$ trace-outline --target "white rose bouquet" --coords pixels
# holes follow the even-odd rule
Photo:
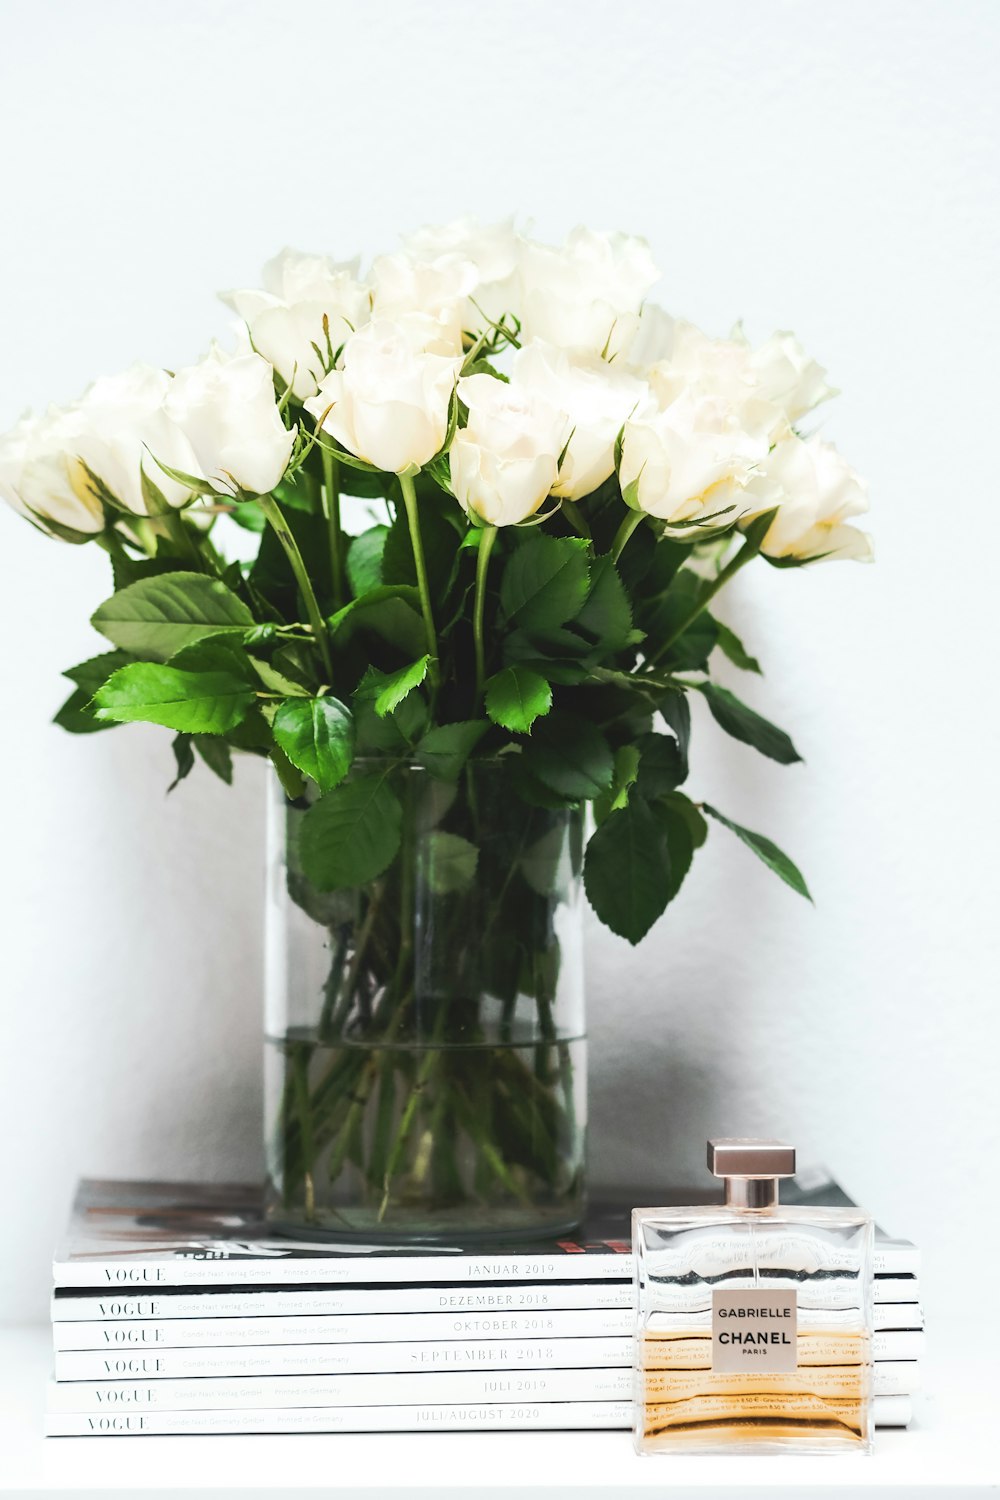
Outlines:
[[[715,340],[645,300],[659,274],[642,240],[576,229],[560,248],[534,243],[512,228],[462,221],[416,233],[362,276],[358,265],[285,251],[265,268],[262,287],[226,294],[245,326],[238,347],[172,373],[140,365],[98,382],[73,406],[24,419],[0,441],[0,493],[46,535],[108,552],[115,589],[92,616],[111,648],[66,672],[74,687],[56,722],[77,733],[143,720],[171,729],[179,781],[199,758],[228,783],[234,750],[270,759],[286,797],[287,891],[323,938],[322,1014],[282,1042],[271,1173],[295,1222],[322,1223],[322,1194],[343,1202],[342,1176],[355,1170],[371,1226],[421,1203],[433,1214],[470,1202],[515,1214],[544,1196],[559,1223],[572,1223],[582,1184],[582,1124],[571,1037],[557,1017],[564,937],[558,906],[580,874],[599,919],[636,944],[676,896],[712,820],[726,827],[796,892],[809,895],[800,870],[768,839],[688,794],[691,693],[701,694],[720,729],[781,764],[800,759],[791,739],[712,678],[717,655],[753,674],[758,662],[710,608],[722,587],[757,557],[778,568],[871,556],[868,538],[851,523],[867,506],[864,484],[834,449],[801,424],[831,392],[822,369],[784,332],[755,347],[740,332]],[[251,562],[225,557],[235,526],[259,539]],[[537,1007],[528,1046],[516,1050],[519,1005]],[[368,1043],[324,1053],[343,1036]],[[460,1043],[461,1069],[441,1049]]]
[[[595,828],[585,856],[586,889],[599,918],[635,943],[675,896],[711,816],[729,827],[794,889],[807,893],[801,874],[770,841],[687,797],[689,693],[701,693],[721,729],[784,764],[799,759],[791,740],[710,677],[715,650],[749,672],[758,664],[708,607],[722,586],[757,556],[779,567],[870,556],[869,538],[850,523],[867,505],[864,484],[830,444],[800,431],[803,419],[832,393],[821,370],[786,332],[755,348],[740,333],[717,341],[644,300],[658,274],[644,241],[576,229],[561,248],[537,244],[506,225],[459,223],[420,231],[371,269],[285,251],[265,268],[262,288],[226,294],[246,325],[244,348],[172,373],[140,366],[97,382],[76,405],[24,420],[0,442],[0,492],[42,531],[68,542],[96,542],[110,554],[116,590],[92,618],[114,649],[69,670],[75,688],[56,721],[77,733],[141,719],[171,728],[180,776],[191,770],[194,751],[228,781],[231,749],[270,757],[290,798],[313,782],[327,805],[351,807],[353,758],[376,752],[419,757],[428,740],[449,747],[448,776],[465,755],[509,755],[521,797],[592,802]],[[392,817],[371,842],[310,840],[310,874],[321,886],[370,880],[395,854]],[[253,563],[226,562],[219,531],[232,521],[262,537]]]

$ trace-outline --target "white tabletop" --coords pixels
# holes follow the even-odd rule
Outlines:
[[[970,1325],[931,1329],[923,1394],[910,1430],[879,1430],[873,1458],[636,1458],[626,1432],[455,1433],[157,1437],[45,1438],[42,1432],[44,1390],[50,1363],[48,1328],[0,1326],[0,1500],[52,1500],[85,1495],[91,1500],[137,1496],[289,1500],[301,1494],[387,1500],[391,1497],[517,1496],[517,1500],[564,1494],[589,1500],[617,1500],[631,1493],[708,1497],[785,1490],[797,1495],[822,1493],[824,1500],[889,1494],[931,1500],[984,1493],[1000,1484],[1000,1418],[997,1414],[996,1343]]]

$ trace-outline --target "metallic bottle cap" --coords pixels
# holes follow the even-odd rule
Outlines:
[[[727,1206],[762,1210],[778,1204],[778,1179],[793,1176],[795,1171],[795,1148],[779,1141],[744,1138],[728,1138],[709,1140],[707,1157],[709,1172],[725,1180]]]

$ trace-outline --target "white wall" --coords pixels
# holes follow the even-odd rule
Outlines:
[[[171,365],[192,358],[225,322],[214,289],[252,282],[262,261],[285,242],[344,255],[389,244],[399,230],[464,211],[529,214],[552,237],[579,221],[648,234],[665,270],[660,300],[721,334],[741,315],[753,336],[792,326],[844,390],[827,429],[871,480],[879,563],[741,577],[731,613],[769,673],[745,695],[793,733],[809,763],[785,771],[697,723],[695,788],[786,847],[806,870],[818,903],[809,909],[717,829],[678,902],[639,951],[590,929],[594,1173],[698,1181],[705,1134],[777,1132],[831,1163],[891,1228],[921,1236],[937,1275],[993,1189],[965,1160],[997,1161],[997,506],[997,72],[1000,11],[991,3],[538,3],[314,3],[6,3],[0,57],[4,227],[0,239],[0,424],[139,357]],[[140,727],[75,741],[47,724],[65,689],[58,672],[101,646],[85,619],[109,587],[101,554],[48,543],[6,512],[0,519],[3,728],[0,740],[3,1026],[0,1048],[0,1316],[43,1314],[48,1254],[77,1174],[257,1174],[259,1121],[261,775],[244,766],[231,794],[199,773],[168,799],[169,735]]]

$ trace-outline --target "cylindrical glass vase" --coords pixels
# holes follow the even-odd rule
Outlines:
[[[276,784],[270,811],[266,949],[266,1134],[270,1218],[293,1233],[397,1240],[519,1236],[567,1231],[578,1223],[583,1209],[586,1109],[581,872],[584,831],[582,810],[528,805],[515,793],[510,756],[467,764],[455,782],[441,781],[419,766],[356,763],[352,776],[386,771],[403,812],[398,852],[386,871],[365,886],[321,892],[301,873],[300,837],[310,804],[288,802]]]

